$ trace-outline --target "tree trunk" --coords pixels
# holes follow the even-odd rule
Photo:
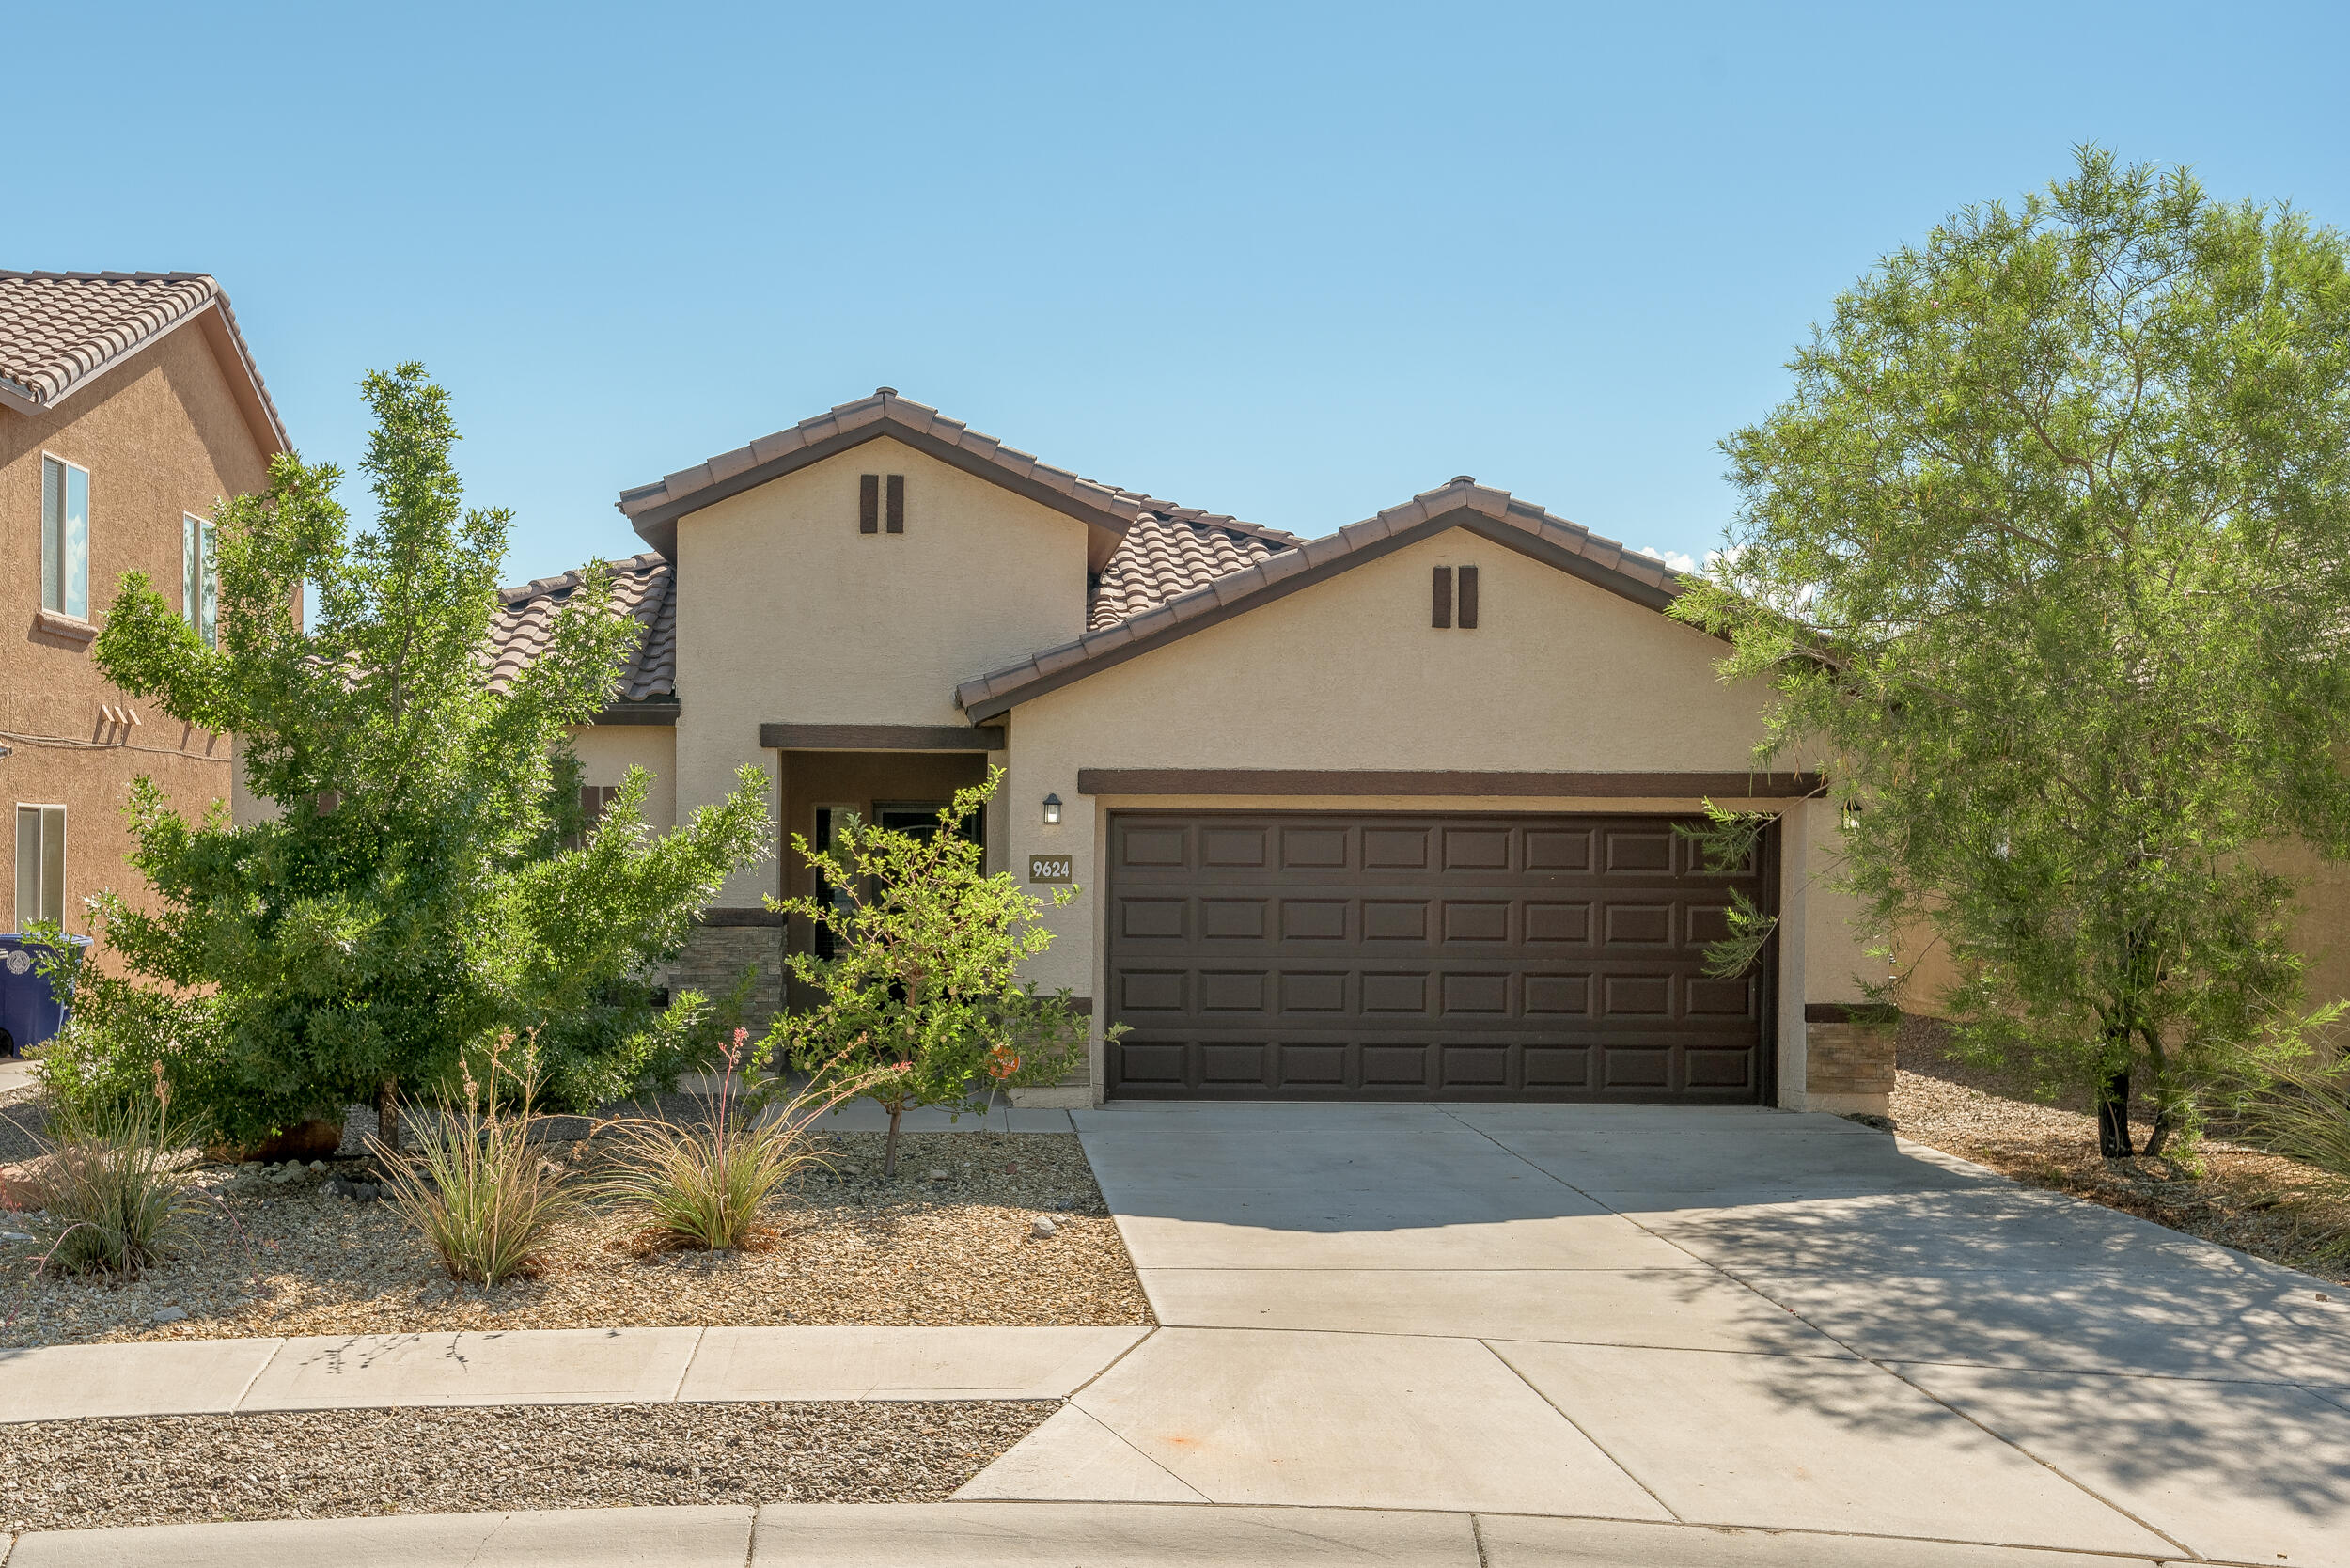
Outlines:
[[[902,1112],[902,1105],[893,1104],[889,1107],[889,1122],[885,1144],[884,1180],[894,1180],[896,1174],[901,1119]]]
[[[2134,1152],[2128,1120],[2129,1071],[2124,1068],[2110,1074],[2097,1088],[2097,1107],[2099,1150],[2102,1156],[2108,1159],[2132,1157]]]
[[[380,1084],[376,1101],[376,1109],[379,1120],[378,1139],[386,1149],[395,1152],[400,1149],[400,1128],[398,1081],[396,1077],[386,1077]]]
[[[2159,1155],[2165,1148],[2175,1124],[2174,1106],[2167,1058],[2159,1031],[2149,1027],[2140,1031],[2146,1045],[2152,1065],[2154,1081],[2152,1096],[2156,1105],[2156,1113],[2142,1152],[2148,1157]]]

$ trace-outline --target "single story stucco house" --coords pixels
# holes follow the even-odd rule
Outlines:
[[[1823,881],[1839,823],[1815,775],[1753,771],[1765,693],[1717,678],[1720,644],[1665,615],[1679,581],[1664,565],[1465,476],[1313,541],[1077,478],[885,389],[623,494],[618,503],[650,550],[615,565],[619,598],[646,631],[606,712],[573,741],[596,799],[637,764],[654,777],[646,813],[660,827],[725,794],[745,760],[767,772],[786,839],[776,859],[734,878],[697,928],[675,979],[717,991],[755,965],[766,1009],[785,1003],[782,956],[812,939],[765,908],[767,895],[813,890],[789,835],[819,839],[840,816],[918,822],[995,764],[1007,776],[982,823],[988,866],[1037,885],[1076,884],[1033,979],[1070,991],[1095,1022],[1087,1081],[1021,1093],[1026,1104],[1092,1103],[1106,1097],[1602,1100],[1882,1110],[1891,1062],[1842,1020],[1867,964],[1846,904]],[[1775,814],[1757,863],[1735,876],[1706,875],[1673,828],[1710,800]],[[1702,958],[1734,887],[1777,912],[1779,930],[1753,973],[1710,979]],[[505,591],[495,657],[519,668],[578,574]]]

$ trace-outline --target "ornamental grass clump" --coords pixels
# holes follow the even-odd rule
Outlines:
[[[434,1115],[411,1120],[412,1148],[399,1152],[372,1136],[368,1146],[384,1173],[385,1195],[408,1223],[433,1247],[451,1278],[489,1286],[531,1271],[550,1229],[574,1206],[562,1167],[545,1159],[531,1138],[538,1075],[534,1039],[525,1043],[520,1063],[507,1061],[514,1039],[506,1033],[490,1051],[482,1084],[462,1062],[463,1105],[443,1097]]]
[[[2318,1261],[2338,1263],[2350,1260],[2350,1054],[2327,1063],[2307,1058],[2277,1069],[2272,1081],[2249,1102],[2245,1120],[2259,1140],[2271,1152],[2301,1162],[2317,1173],[2315,1187],[2282,1200],[2280,1204],[2295,1216],[2301,1239]]]
[[[59,1107],[55,1139],[29,1175],[24,1195],[41,1217],[31,1221],[47,1246],[40,1266],[50,1272],[133,1276],[158,1262],[184,1239],[187,1218],[200,1201],[183,1167],[183,1156],[202,1141],[203,1129],[196,1120],[172,1115],[169,1090],[158,1071],[153,1092],[122,1102]]]
[[[611,1121],[597,1130],[613,1134],[612,1171],[598,1184],[598,1193],[643,1215],[666,1244],[713,1251],[739,1248],[757,1234],[766,1203],[793,1175],[810,1168],[829,1168],[830,1157],[809,1131],[815,1119],[869,1089],[868,1075],[823,1074],[773,1111],[768,1092],[736,1093],[744,1065],[748,1031],[738,1027],[724,1053],[726,1066],[716,1091],[702,1096],[702,1116],[685,1122],[641,1117]]]

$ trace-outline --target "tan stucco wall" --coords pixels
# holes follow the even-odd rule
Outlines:
[[[2264,864],[2295,882],[2300,905],[2295,927],[2295,944],[2310,962],[2304,979],[2310,1006],[2350,997],[2350,865],[2325,861],[2303,844],[2275,847],[2261,855]]]
[[[1406,548],[1020,706],[1010,716],[1012,744],[1005,793],[1010,869],[1024,873],[1029,854],[1070,854],[1082,896],[1054,919],[1058,939],[1032,969],[1040,984],[1099,995],[1103,905],[1097,888],[1106,852],[1106,812],[1123,807],[1553,811],[1697,809],[1698,799],[1406,797],[1129,799],[1080,795],[1080,767],[1140,767],[1594,772],[1747,772],[1761,731],[1759,691],[1724,686],[1713,671],[1722,645],[1653,612],[1479,537],[1456,531]],[[1804,941],[1806,812],[1799,810],[1783,837],[1782,914],[1799,928],[1781,948],[1781,1080],[1801,1084],[1801,1000],[1810,976],[1852,968],[1856,946],[1839,929]],[[1434,564],[1480,568],[1480,627],[1473,632],[1429,626],[1430,571]],[[1065,801],[1062,825],[1046,829],[1035,806],[1049,792]]]
[[[663,831],[677,825],[676,786],[676,729],[667,726],[633,725],[581,726],[571,732],[571,745],[582,766],[582,785],[608,786],[620,784],[631,767],[643,767],[650,776],[644,808],[644,820],[650,826]]]
[[[68,925],[86,930],[80,901],[110,886],[143,902],[143,888],[123,859],[132,845],[121,816],[130,782],[141,773],[154,776],[178,809],[193,818],[231,793],[230,740],[187,728],[116,690],[100,676],[85,643],[43,633],[34,620],[40,605],[41,457],[44,450],[90,470],[89,589],[92,623],[102,625],[125,572],[143,570],[169,604],[179,604],[182,589],[182,515],[209,515],[218,499],[265,487],[267,460],[199,326],[191,324],[141,352],[39,416],[0,409],[0,743],[13,751],[0,764],[0,928],[13,922],[14,804],[62,804],[68,808]],[[144,721],[126,731],[101,719],[101,705],[130,706]]]
[[[1084,628],[1087,530],[1083,524],[883,438],[685,517],[678,525],[679,691],[683,708],[677,733],[677,808],[688,811],[725,793],[735,767],[753,760],[774,775],[776,756],[758,747],[761,722],[959,725],[966,721],[951,700],[956,683],[1074,636]],[[868,473],[907,476],[907,524],[903,535],[858,532],[858,477]],[[727,906],[752,906],[773,887],[773,866],[739,875],[721,896]]]

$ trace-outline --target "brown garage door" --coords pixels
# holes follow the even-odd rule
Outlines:
[[[1766,1094],[1770,955],[1746,979],[1707,979],[1700,946],[1724,934],[1724,909],[1734,886],[1763,903],[1769,851],[1743,876],[1706,875],[1666,817],[1130,812],[1110,819],[1107,1015],[1132,1031],[1107,1052],[1107,1091],[1127,1098],[1528,1099],[1759,1103]]]

